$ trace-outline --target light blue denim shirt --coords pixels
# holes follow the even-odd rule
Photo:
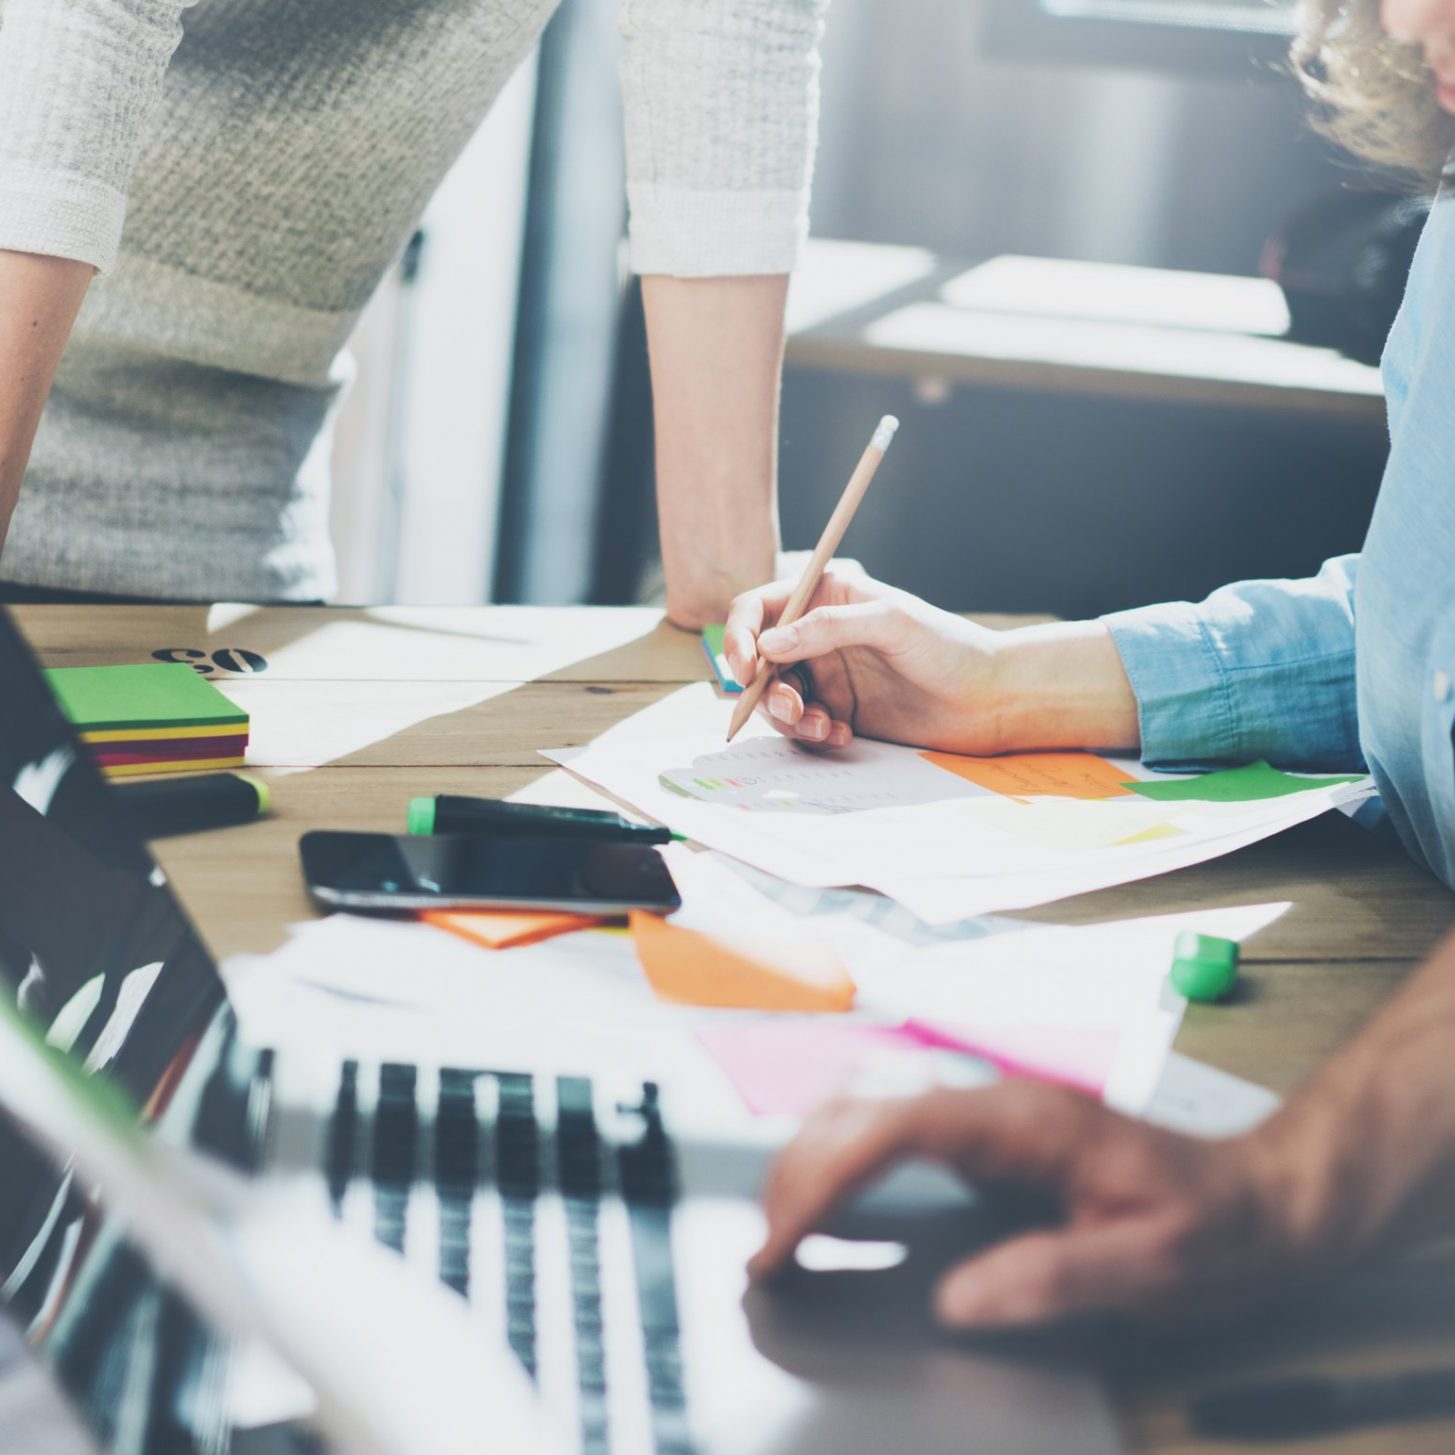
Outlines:
[[[1246,582],[1222,588],[1200,604],[1173,603],[1106,616],[1138,700],[1144,759],[1163,768],[1264,758],[1287,768],[1346,770],[1368,766],[1387,812],[1410,853],[1455,887],[1455,416],[1455,199],[1446,194],[1434,205],[1382,360],[1392,449],[1363,553],[1329,560],[1313,579]]]

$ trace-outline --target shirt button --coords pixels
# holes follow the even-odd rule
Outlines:
[[[1452,689],[1452,681],[1449,673],[1443,670],[1436,670],[1433,679],[1433,691],[1435,703],[1444,703],[1450,698]]]

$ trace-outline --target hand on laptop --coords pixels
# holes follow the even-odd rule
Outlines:
[[[1238,1310],[1287,1289],[1318,1270],[1295,1231],[1293,1160],[1258,1133],[1222,1142],[1193,1139],[1135,1122],[1072,1090],[1015,1080],[986,1090],[936,1090],[906,1099],[837,1101],[811,1117],[771,1170],[763,1194],[769,1234],[749,1268],[755,1280],[769,1276],[791,1260],[797,1246],[840,1203],[901,1160],[924,1158],[946,1164],[977,1184],[1011,1186],[1048,1195],[1061,1220],[1017,1234],[945,1272],[936,1291],[936,1312],[951,1327],[1009,1327],[1054,1322],[1085,1313],[1118,1312],[1156,1320],[1191,1319]]]
[[[752,681],[757,653],[785,670],[763,697],[759,708],[778,731],[810,748],[843,748],[857,735],[964,754],[987,755],[1013,750],[1072,747],[1135,748],[1139,740],[1136,701],[1110,634],[1101,622],[1055,623],[996,633],[871,578],[850,564],[835,562],[826,572],[807,612],[789,628],[773,628],[794,589],[794,581],[779,581],[736,598],[726,624],[724,651],[740,683]]]

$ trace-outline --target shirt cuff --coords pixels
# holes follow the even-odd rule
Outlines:
[[[73,174],[50,172],[21,163],[0,161],[0,249],[58,257],[91,264],[103,274],[115,266],[125,218],[126,200],[123,194],[106,184]]]
[[[1161,768],[1192,768],[1228,760],[1236,750],[1236,726],[1229,682],[1218,653],[1208,635],[1196,607],[1188,603],[1170,603],[1109,614],[1101,619],[1111,632],[1137,700],[1143,762]]]
[[[687,190],[638,183],[629,185],[631,266],[635,273],[691,277],[789,274],[796,265],[809,229],[806,195],[798,191]]]

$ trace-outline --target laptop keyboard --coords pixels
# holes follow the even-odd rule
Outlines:
[[[335,1214],[430,1270],[499,1330],[553,1409],[570,1413],[583,1455],[691,1455],[671,1228],[678,1180],[655,1084],[631,1083],[622,1096],[587,1078],[345,1062],[327,1133],[326,1179]]]

